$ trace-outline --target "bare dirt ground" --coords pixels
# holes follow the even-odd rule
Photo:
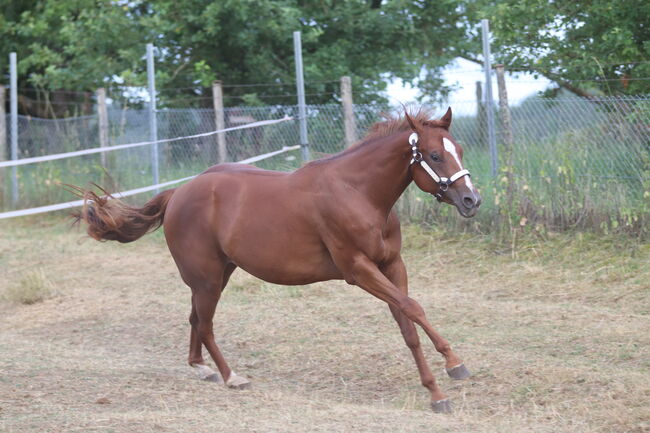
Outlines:
[[[0,300],[0,432],[528,432],[650,432],[650,246],[629,240],[601,239],[564,235],[526,241],[514,249],[497,246],[482,237],[451,236],[414,228],[406,229],[405,258],[409,268],[412,296],[421,302],[431,322],[446,336],[474,374],[468,381],[455,382],[442,373],[443,361],[421,332],[428,359],[441,384],[453,400],[456,412],[448,416],[430,413],[427,392],[420,385],[415,365],[386,306],[361,290],[336,281],[301,287],[285,287],[266,284],[238,270],[224,293],[215,318],[217,340],[234,370],[252,379],[253,389],[238,391],[198,380],[186,363],[189,332],[189,289],[182,284],[160,233],[131,244],[98,243],[68,229],[62,219],[4,223],[0,227],[0,295],[17,286],[30,273],[43,271],[54,290],[46,300],[30,305]]]

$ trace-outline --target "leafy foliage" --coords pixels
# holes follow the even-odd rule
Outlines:
[[[46,117],[45,107],[62,112],[73,102],[83,103],[90,96],[79,91],[92,91],[140,63],[142,55],[131,47],[142,39],[142,27],[134,17],[133,11],[117,2],[85,0],[65,1],[10,1],[2,7],[3,12],[0,16],[0,37],[3,41],[0,51],[0,69],[8,73],[8,53],[13,50],[18,53],[18,69],[21,91],[21,111]],[[54,94],[57,100],[51,101],[46,91],[62,89],[76,92]]]
[[[245,102],[272,104],[292,102],[295,98],[292,31],[301,29],[306,80],[311,103],[331,101],[335,96],[339,76],[351,74],[355,88],[355,97],[358,102],[380,102],[387,78],[398,77],[410,83],[417,83],[436,96],[445,92],[438,77],[441,68],[455,56],[453,48],[461,44],[465,32],[454,24],[459,19],[455,1],[445,0],[433,4],[415,0],[396,0],[383,4],[361,0],[307,2],[295,0],[188,0],[179,8],[178,2],[169,0],[124,2],[80,0],[53,0],[49,1],[12,1],[0,17],[0,36],[10,42],[0,47],[0,69],[7,71],[6,59],[9,51],[19,51],[19,74],[30,77],[20,85],[42,90],[69,89],[91,91],[102,85],[119,84],[141,85],[145,84],[144,44],[152,41],[157,47],[157,84],[166,98],[180,106],[184,100],[203,96],[205,103],[209,105],[209,84],[217,78],[227,83],[268,83],[274,86],[233,88],[229,92],[229,105]]]
[[[21,112],[43,116],[58,116],[70,111],[69,106],[82,105],[82,111],[92,110],[92,93],[98,86],[145,85],[144,45],[152,41],[157,48],[157,84],[162,94],[161,106],[211,105],[210,83],[217,79],[227,84],[265,84],[260,86],[228,87],[226,105],[254,105],[291,104],[295,99],[292,31],[301,30],[309,103],[326,103],[337,99],[339,76],[351,75],[357,103],[383,102],[387,80],[398,78],[423,90],[423,99],[442,98],[448,90],[441,80],[441,69],[457,56],[479,61],[481,49],[478,21],[489,17],[494,34],[493,49],[496,59],[512,69],[532,70],[557,82],[560,86],[580,95],[649,93],[650,87],[650,29],[647,18],[650,14],[650,3],[627,0],[580,0],[571,2],[536,0],[387,0],[319,0],[186,0],[182,5],[172,0],[113,1],[109,0],[0,0],[0,70],[6,73],[8,52],[18,51],[21,94]],[[123,95],[122,89],[111,95]]]
[[[650,92],[650,27],[648,19],[650,15],[650,3],[631,0],[588,0],[566,1],[528,0],[478,1],[470,11],[478,18],[489,18],[494,35],[493,45],[497,59],[508,67],[534,71],[551,79],[564,88],[581,96],[605,94],[644,94]]]
[[[243,102],[292,103],[295,99],[292,31],[301,30],[307,92],[311,103],[330,102],[335,96],[340,75],[351,75],[355,90],[355,99],[359,102],[377,102],[385,100],[380,92],[386,88],[386,78],[397,77],[412,83],[418,82],[436,95],[445,90],[437,78],[441,68],[454,57],[452,48],[462,40],[465,32],[455,26],[458,16],[454,1],[447,0],[434,3],[409,0],[390,1],[378,7],[365,0],[307,2],[292,0],[226,0],[218,2],[192,0],[179,9],[173,1],[156,1],[155,27],[160,33],[159,46],[165,46],[161,69],[169,72],[160,77],[167,87],[207,86],[212,79],[219,79],[226,83],[263,83],[283,85],[229,89],[227,104],[232,105]],[[424,79],[419,78],[423,67],[428,73]],[[203,66],[199,74],[194,66],[198,62]],[[190,89],[193,94],[204,92],[199,89]]]

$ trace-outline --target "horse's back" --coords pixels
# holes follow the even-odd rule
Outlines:
[[[235,163],[224,163],[212,166],[200,174],[199,176],[212,173],[236,173],[241,172],[254,174],[258,176],[275,176],[279,177],[286,176],[291,173],[262,169],[252,165]]]

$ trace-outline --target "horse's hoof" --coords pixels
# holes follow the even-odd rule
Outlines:
[[[436,413],[451,413],[452,409],[451,402],[449,398],[441,400],[432,402],[431,405],[432,410]]]
[[[468,369],[463,365],[465,364],[460,364],[456,366],[451,368],[447,368],[445,369],[448,375],[452,378],[458,380],[466,379],[470,377],[472,375],[471,374]]]
[[[233,370],[230,376],[226,383],[229,388],[238,389],[247,389],[251,387],[251,383],[246,377],[237,375]]]
[[[211,369],[209,366],[202,364],[192,364],[192,367],[196,370],[198,377],[202,380],[217,383],[221,383],[223,382],[220,374]]]

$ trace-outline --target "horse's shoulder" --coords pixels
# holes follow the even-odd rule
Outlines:
[[[401,224],[398,216],[395,210],[391,208],[391,210],[386,221],[386,224],[384,229],[384,233],[385,237],[388,237],[395,234],[400,234],[401,228]]]

